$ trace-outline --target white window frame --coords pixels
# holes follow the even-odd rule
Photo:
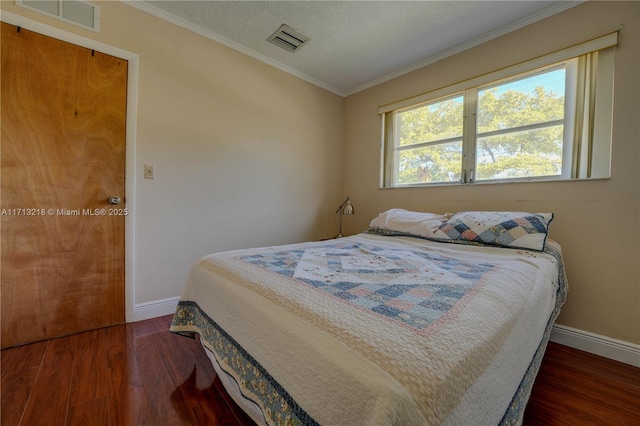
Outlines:
[[[477,139],[475,114],[478,91],[484,88],[531,75],[561,66],[565,66],[565,107],[563,143],[562,175],[497,179],[484,179],[477,182],[510,182],[591,178],[591,166],[579,166],[580,156],[584,156],[584,148],[580,151],[581,146],[588,145],[591,150],[593,133],[609,138],[610,151],[611,120],[613,89],[613,54],[609,52],[604,56],[607,60],[604,67],[595,67],[593,78],[604,79],[606,83],[585,89],[580,77],[581,69],[577,58],[615,46],[618,41],[618,31],[544,56],[428,93],[379,107],[378,111],[382,118],[381,187],[427,186],[457,183],[476,183],[474,172],[476,168],[476,143]],[[444,182],[397,184],[398,162],[395,154],[398,141],[395,126],[397,112],[453,97],[460,92],[464,93],[464,114],[466,118],[463,125],[462,177],[460,182]],[[599,106],[589,105],[589,92],[599,90]],[[610,157],[610,153],[605,152],[598,168],[606,170]],[[593,119],[595,115],[600,124],[593,130]],[[583,116],[583,103],[587,116]]]

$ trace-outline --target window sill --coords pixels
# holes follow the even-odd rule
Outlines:
[[[479,181],[463,183],[465,182],[443,182],[433,183],[415,184],[401,185],[388,187],[380,186],[378,189],[386,190],[414,188],[441,187],[466,186],[464,187],[505,184],[516,184],[539,183],[548,183],[553,182],[557,183],[562,182],[576,182],[595,181],[610,180],[610,177],[604,177],[600,178],[580,178],[576,179],[558,178],[549,178],[543,179],[539,178],[535,179],[511,179],[501,180]]]

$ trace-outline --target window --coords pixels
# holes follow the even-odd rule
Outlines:
[[[458,94],[453,97],[398,111],[396,118],[397,129],[394,167],[398,184],[408,184],[428,182],[436,182],[459,181],[461,176],[463,129],[463,94]]]
[[[477,89],[476,122],[475,172],[472,178],[478,181],[511,178],[529,178],[551,176],[568,176],[569,165],[563,162],[563,153],[571,152],[572,139],[564,136],[568,114],[565,110],[565,91],[567,75],[567,68],[575,65],[575,61],[557,65],[549,69],[534,72],[518,78]]]
[[[561,52],[466,82],[380,108],[383,119],[383,186],[389,187],[449,183],[467,183],[499,181],[593,178],[609,177],[613,77],[613,37],[605,36],[604,47],[569,58],[577,47]],[[588,50],[594,45],[593,41],[578,46],[580,51]],[[568,57],[558,61],[558,56]]]

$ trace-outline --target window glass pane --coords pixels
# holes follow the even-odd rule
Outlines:
[[[463,125],[463,95],[433,103],[402,111],[397,113],[397,122],[399,134],[399,146],[405,146],[447,139],[455,137],[461,137]]]
[[[435,182],[445,182],[460,181],[461,177],[462,147],[462,141],[446,143],[418,148],[402,150],[397,152],[398,163],[397,184],[411,184]]]
[[[553,70],[483,89],[478,91],[477,122],[477,130],[479,134],[557,120],[564,119],[565,67]]]
[[[525,177],[558,176],[562,174],[563,125],[557,125],[533,130],[514,132],[477,139],[477,165],[476,180],[503,179]]]

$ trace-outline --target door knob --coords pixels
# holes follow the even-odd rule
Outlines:
[[[113,205],[116,205],[120,203],[121,202],[121,198],[119,196],[115,195],[109,198],[109,203]]]

